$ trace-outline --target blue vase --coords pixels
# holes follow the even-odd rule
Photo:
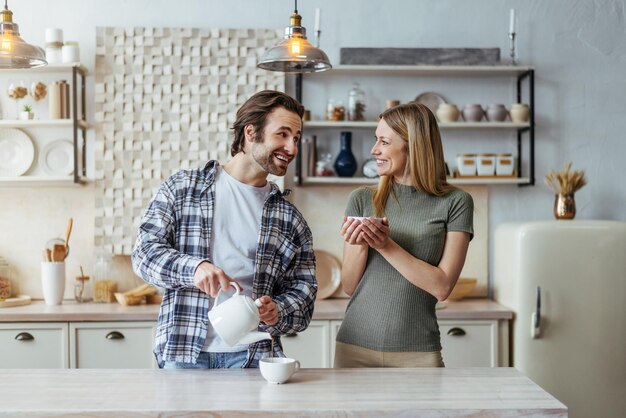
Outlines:
[[[351,132],[341,132],[341,149],[335,161],[334,166],[336,172],[339,177],[352,177],[357,169],[357,162],[351,150]]]

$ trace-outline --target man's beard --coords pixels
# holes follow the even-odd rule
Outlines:
[[[251,151],[251,154],[254,160],[267,172],[273,175],[280,176],[284,176],[287,171],[287,166],[284,167],[276,165],[274,161],[276,157],[274,156],[274,152],[269,151],[267,147],[262,143],[253,143]]]

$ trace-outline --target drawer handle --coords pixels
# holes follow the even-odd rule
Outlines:
[[[447,333],[447,335],[457,337],[458,335],[458,337],[466,335],[466,333],[463,329],[458,327],[453,327],[455,328],[451,328]]]
[[[285,338],[293,338],[298,336],[298,334],[296,333],[289,333],[282,336]]]
[[[30,333],[26,332],[21,332],[15,336],[15,340],[20,341],[29,341],[34,340],[34,338]]]
[[[106,335],[106,339],[111,340],[115,340],[124,339],[125,337],[123,334],[117,331],[111,331]]]

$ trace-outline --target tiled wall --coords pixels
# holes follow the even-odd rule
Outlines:
[[[139,221],[154,191],[163,180],[178,169],[200,167],[212,158],[225,162],[230,158],[229,145],[233,135],[230,131],[237,110],[248,97],[263,89],[285,90],[285,74],[257,69],[255,64],[263,52],[277,41],[279,34],[276,30],[234,29],[147,28],[108,28],[97,29],[95,97],[96,138],[95,143],[95,247],[110,253],[127,255],[131,253]]]

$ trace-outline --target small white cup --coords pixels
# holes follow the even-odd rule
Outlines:
[[[278,384],[285,383],[294,373],[300,369],[300,361],[291,358],[271,357],[263,358],[259,361],[259,366],[261,374],[269,383]]]
[[[41,275],[43,295],[46,305],[60,305],[63,299],[65,287],[65,262],[42,262],[41,267]]]

